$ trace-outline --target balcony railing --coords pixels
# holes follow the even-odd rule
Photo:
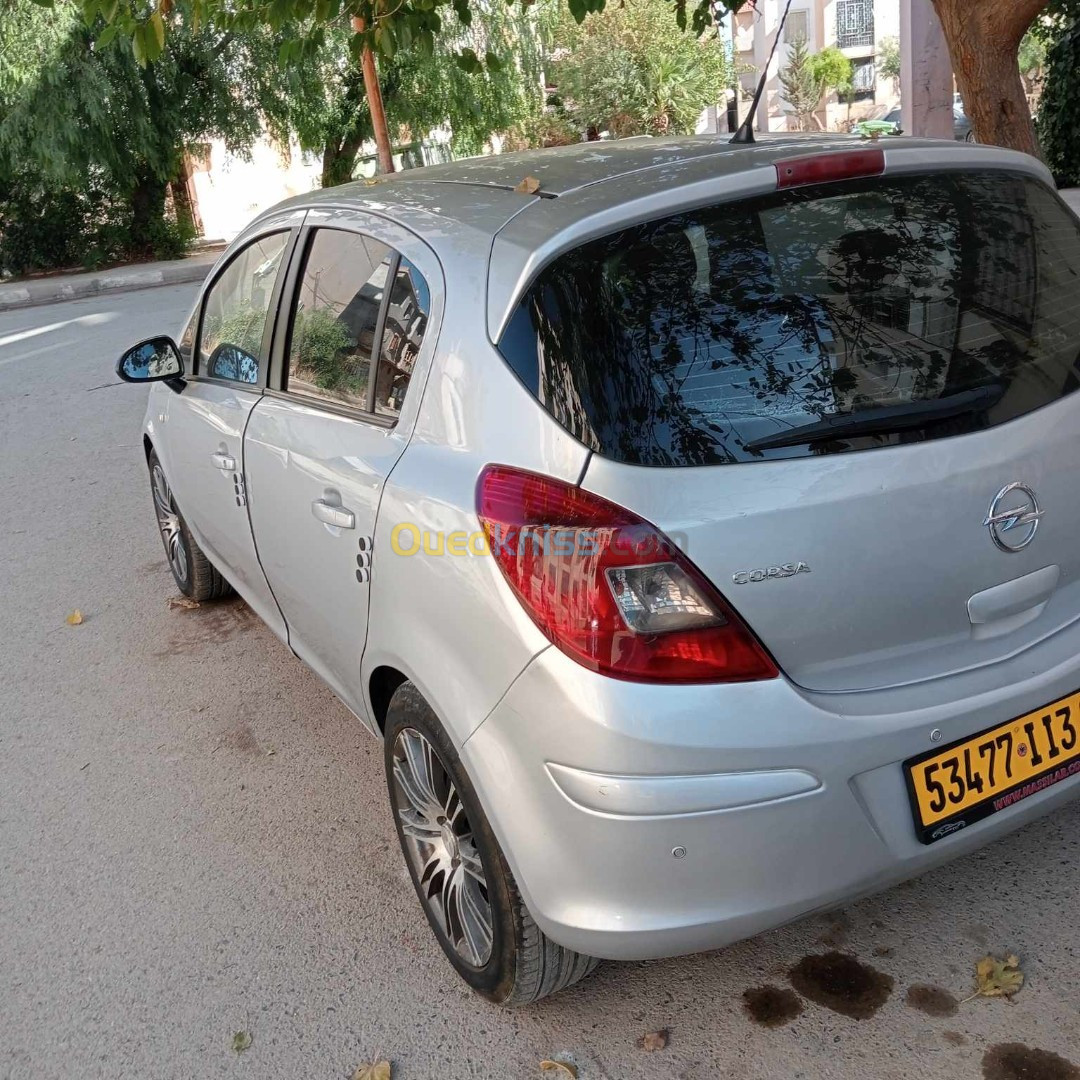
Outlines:
[[[873,46],[875,42],[873,0],[837,0],[836,7],[837,33],[837,45],[842,48]]]

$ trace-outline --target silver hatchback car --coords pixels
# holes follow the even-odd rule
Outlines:
[[[1057,808],[1080,791],[1080,227],[1035,159],[993,148],[927,141],[785,136],[741,147],[711,137],[595,144],[462,162],[312,193],[261,215],[222,256],[180,338],[145,341],[120,359],[123,379],[153,382],[143,435],[158,522],[178,588],[203,601],[235,590],[385,745],[386,776],[400,842],[426,917],[450,961],[471,987],[500,1004],[527,1003],[576,982],[600,959],[650,958],[714,948],[927,870]]]

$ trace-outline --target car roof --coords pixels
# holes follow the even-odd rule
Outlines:
[[[685,207],[741,197],[775,187],[774,164],[789,158],[812,154],[830,154],[871,145],[857,136],[825,133],[759,135],[753,144],[731,144],[729,134],[597,141],[469,159],[420,168],[307,193],[270,210],[260,220],[287,210],[355,210],[387,217],[422,237],[443,261],[482,260],[488,267],[489,283],[487,321],[490,340],[497,340],[516,297],[539,268],[565,246]],[[1035,173],[1051,183],[1047,170],[1031,157],[994,147],[904,136],[880,140],[886,154],[886,171],[945,168],[1012,167]],[[527,177],[538,182],[517,189]]]
[[[346,207],[383,213],[408,225],[407,218],[421,211],[493,234],[528,203],[539,199],[564,197],[599,184],[605,184],[613,203],[620,201],[619,179],[708,159],[711,172],[719,177],[762,165],[762,154],[777,158],[788,152],[812,152],[814,148],[852,142],[852,136],[836,134],[761,135],[755,144],[731,144],[729,135],[642,137],[597,141],[472,158],[417,168],[310,192],[288,200],[267,213],[275,213],[284,209]],[[540,183],[535,192],[514,191],[528,177]]]

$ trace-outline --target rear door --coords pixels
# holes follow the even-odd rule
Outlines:
[[[841,181],[682,214],[585,245],[544,271],[508,328],[502,348],[515,369],[554,415],[595,450],[583,486],[627,506],[671,533],[753,627],[792,681],[815,690],[852,690],[909,683],[994,663],[1080,618],[1080,395],[1080,227],[1053,191],[1023,174],[980,170]]]
[[[361,716],[365,709],[359,668],[367,632],[368,596],[375,520],[384,483],[407,443],[435,336],[439,298],[432,285],[442,279],[434,254],[413,235],[379,218],[344,212],[311,212],[287,290],[270,391],[253,411],[244,443],[252,525],[263,566],[288,625],[290,646]]]
[[[260,566],[249,523],[242,438],[251,413],[262,394],[267,374],[274,318],[289,254],[303,216],[294,214],[268,225],[220,266],[202,297],[193,352],[194,370],[180,395],[170,395],[162,422],[168,447],[167,467],[175,499],[201,547],[264,621],[283,638],[286,629]]]

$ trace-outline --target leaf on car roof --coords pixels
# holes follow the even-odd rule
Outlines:
[[[541,1070],[546,1073],[553,1073],[560,1077],[568,1077],[576,1079],[578,1075],[577,1067],[570,1063],[548,1059],[544,1059],[539,1064]]]
[[[375,1063],[361,1063],[354,1074],[352,1080],[391,1080],[392,1065],[389,1061],[383,1060]]]
[[[530,194],[534,194],[540,189],[540,183],[538,179],[532,176],[526,176],[523,180],[518,183],[513,190],[517,193]]]
[[[1024,975],[1019,966],[1019,958],[1011,953],[1003,960],[989,954],[976,963],[976,975],[977,995],[991,997],[1011,997],[1020,990],[1024,982]]]

